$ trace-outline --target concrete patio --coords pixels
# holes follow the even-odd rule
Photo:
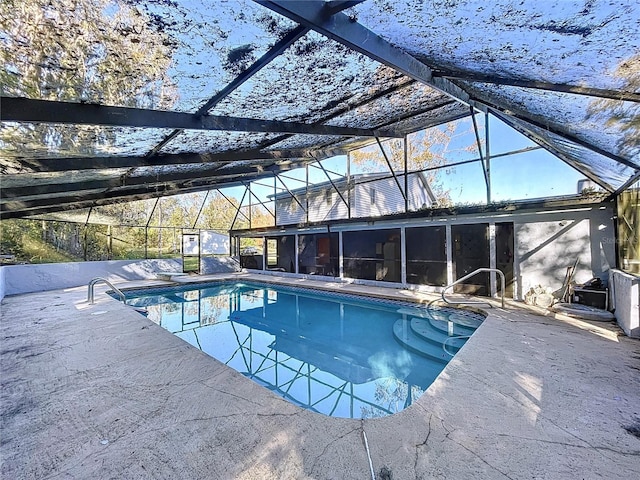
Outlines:
[[[490,308],[485,322],[417,403],[398,414],[380,419],[358,420],[330,418],[298,408],[179,339],[98,289],[94,306],[86,303],[86,287],[8,296],[2,302],[1,339],[2,418],[1,475],[6,479],[65,478],[368,479],[373,471],[378,479],[438,478],[459,479],[589,479],[640,478],[640,340],[625,337],[615,324],[556,319],[540,311],[510,302],[506,309]],[[414,292],[341,284],[332,288],[427,302],[435,297]],[[329,287],[324,282],[270,277],[266,280]],[[159,284],[152,281],[120,283],[120,287]]]

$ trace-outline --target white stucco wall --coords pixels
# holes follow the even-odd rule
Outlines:
[[[0,300],[1,302],[5,295],[5,266],[1,266],[0,269]]]
[[[202,255],[208,254],[229,255],[230,251],[229,237],[220,233],[208,230],[200,230],[200,250]]]
[[[623,272],[619,270],[611,270],[609,276],[609,280],[611,299],[611,308],[613,308],[617,322],[627,335],[631,337],[640,337],[640,277]]]
[[[157,272],[182,272],[182,259],[148,259],[146,260],[128,260],[60,263],[16,265],[5,266],[0,269],[0,283],[5,295],[10,295],[75,287],[87,285],[94,277],[102,277],[114,282],[157,278]],[[202,274],[207,274],[236,271],[238,267],[236,262],[230,257],[201,257]]]
[[[79,262],[40,264],[14,265],[2,267],[4,271],[4,295],[9,295],[74,287],[86,285],[95,277],[103,277],[113,282],[125,280],[134,280],[156,278],[155,273],[161,271],[182,271],[182,265],[180,260],[172,259],[150,259],[146,260],[136,260]]]
[[[608,279],[608,270],[615,266],[615,235],[612,207],[606,206],[536,214],[525,215],[514,218],[515,244],[515,270],[517,285],[518,298],[522,299],[524,294],[532,287],[540,285],[554,289],[561,289],[567,269],[578,259],[578,263],[574,280],[578,283],[583,283],[594,277],[600,277],[605,283]]]

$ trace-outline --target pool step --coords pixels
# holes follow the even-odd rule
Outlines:
[[[460,335],[463,336],[467,336],[472,335],[477,327],[470,326],[459,323],[464,317],[457,318],[453,317],[451,321],[447,321],[431,319],[425,321],[429,323],[433,329],[437,330],[444,333],[446,335],[450,336],[449,334],[456,336]],[[452,331],[449,331],[451,327]]]
[[[448,346],[447,350],[451,352],[455,352],[464,345],[466,338],[462,339],[455,339],[456,335],[462,335],[454,330],[453,340],[445,331],[433,327],[429,320],[422,318],[411,318],[410,323],[411,330],[416,336],[441,348],[442,344],[447,341]]]
[[[393,326],[393,331],[394,337],[403,347],[412,352],[442,363],[447,363],[451,356],[445,352],[441,345],[439,346],[434,343],[419,337],[412,329],[410,320],[398,319]]]

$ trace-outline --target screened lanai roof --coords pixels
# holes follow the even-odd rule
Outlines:
[[[1,3],[2,93],[0,111],[1,218],[20,217],[228,186],[266,177],[346,152],[380,138],[397,137],[479,112],[493,114],[612,193],[625,188],[640,177],[640,5],[628,0],[542,2],[538,0],[455,1],[383,0],[348,1],[70,0],[26,0]]]

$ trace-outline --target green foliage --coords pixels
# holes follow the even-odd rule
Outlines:
[[[109,105],[169,109],[175,101],[176,91],[167,74],[172,61],[172,52],[166,35],[150,26],[149,19],[135,8],[120,0],[5,0],[0,3],[0,61],[4,67],[0,70],[0,83],[3,95],[41,99],[80,102],[98,102]],[[89,154],[107,150],[115,143],[115,130],[98,126],[68,125],[35,125],[18,124],[5,126],[0,134],[0,140],[13,156],[29,154],[39,150],[45,155],[54,151],[70,154]]]
[[[159,258],[174,258],[180,255],[183,229],[190,230],[198,217],[196,228],[214,230],[225,234],[231,228],[239,202],[234,198],[226,199],[218,192],[211,192],[204,206],[205,193],[189,194],[148,201],[117,204],[97,207],[94,212],[97,220],[111,222],[113,226],[56,221],[8,220],[0,222],[0,246],[2,253],[15,255],[18,261],[33,263],[120,259]],[[254,206],[252,214],[252,226],[260,223],[273,222],[273,218],[261,207]],[[234,228],[246,228],[249,224],[240,214]]]
[[[59,250],[45,240],[44,240],[40,222],[25,220],[4,220],[0,222],[0,251],[4,254],[10,254],[15,256],[17,262],[39,263],[65,262],[79,260],[78,258],[64,251]]]

